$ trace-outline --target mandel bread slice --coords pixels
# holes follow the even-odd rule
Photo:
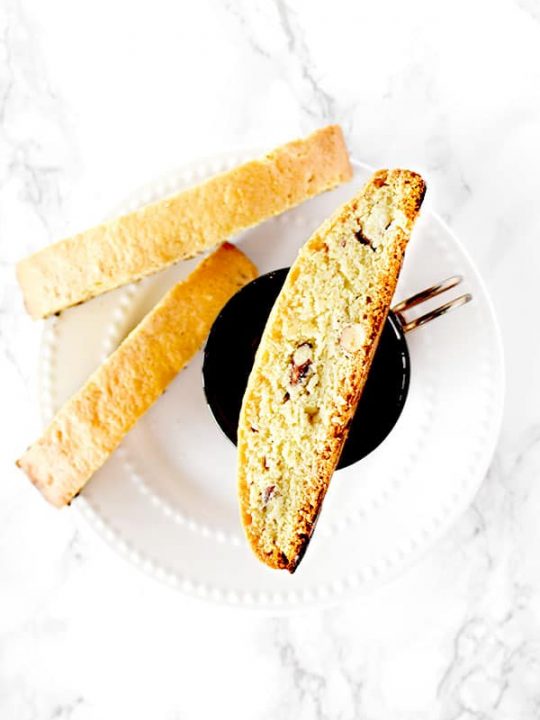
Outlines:
[[[302,202],[351,178],[351,166],[341,129],[333,124],[318,130],[306,137],[279,147],[262,158],[248,162],[177,194],[58,242],[22,260],[17,267],[17,275],[28,312],[35,318],[45,317],[100,294],[160,270],[174,263],[210,249],[241,231],[281,213]]]
[[[417,173],[400,169],[376,171],[363,190],[320,227],[303,247],[291,269],[269,317],[257,354],[243,401],[238,430],[238,487],[243,525],[253,551],[267,566],[295,571],[305,551],[348,432],[393,297],[405,250],[425,193],[425,183]]]
[[[43,434],[16,463],[52,504],[59,507],[69,503],[101,466],[131,428],[159,397],[178,372],[186,365],[204,342],[214,320],[227,301],[243,286],[257,276],[256,268],[246,256],[227,242],[199,264],[188,277],[171,288],[162,299],[141,321],[78,391],[61,408]]]

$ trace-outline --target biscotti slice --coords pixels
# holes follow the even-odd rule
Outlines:
[[[285,211],[298,204],[351,178],[351,168],[341,129],[337,126],[327,126],[304,138],[278,148],[261,159],[257,159],[215,176],[197,186],[59,242],[40,251],[21,261],[17,267],[17,274],[28,312],[35,318],[45,317],[112,289],[162,269],[177,261],[188,258],[228,240],[235,234]]]
[[[256,357],[243,401],[238,430],[238,485],[242,519],[247,537],[256,555],[269,566],[294,571],[305,551],[348,432],[389,309],[408,240],[426,188],[420,175],[406,170],[382,170],[374,174],[362,191],[346,204],[309,239],[293,265],[269,317]]]
[[[101,466],[134,424],[157,399],[175,376],[200,348],[221,308],[238,290],[257,275],[256,268],[244,254],[231,244],[224,244],[203,262],[183,281],[174,286],[91,376],[82,388],[63,405],[39,440],[29,448],[17,463],[52,504],[59,506],[69,503]]]

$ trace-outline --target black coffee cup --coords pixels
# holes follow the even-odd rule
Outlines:
[[[204,389],[207,401],[218,424],[226,436],[236,445],[237,429],[241,404],[258,346],[269,314],[288,274],[289,268],[283,268],[259,277],[244,287],[225,305],[213,325],[204,352],[203,371]],[[417,294],[396,306],[389,313],[337,468],[344,468],[364,458],[383,442],[397,423],[406,401],[410,381],[411,363],[405,334],[473,298],[466,294],[408,323],[402,315],[405,311],[459,284],[461,277],[453,277]]]

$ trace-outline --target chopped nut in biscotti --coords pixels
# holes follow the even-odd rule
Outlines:
[[[264,505],[267,505],[275,490],[275,485],[269,485],[271,486],[266,487],[264,491],[263,492],[263,501]]]
[[[366,340],[366,333],[364,328],[360,323],[355,323],[346,326],[343,330],[340,337],[339,343],[347,352],[354,353],[361,349]]]
[[[367,238],[364,234],[361,228],[360,228],[354,233],[356,240],[361,243],[359,244],[365,245],[369,247],[374,251],[376,249],[373,244],[372,241]]]
[[[318,407],[314,405],[306,405],[304,409],[307,415],[310,422],[312,422],[319,411]]]
[[[297,384],[305,379],[312,363],[312,345],[308,341],[300,345],[295,351],[291,360],[290,381],[293,385]]]

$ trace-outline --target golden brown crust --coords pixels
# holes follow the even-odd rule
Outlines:
[[[239,451],[238,488],[242,520],[250,545],[257,556],[269,566],[294,572],[304,553],[311,537],[331,478],[338,461],[379,340],[394,292],[407,242],[425,193],[425,185],[421,177],[415,173],[400,170],[388,171],[377,171],[359,195],[343,207],[319,229],[305,245],[293,266],[269,319],[257,355],[244,400],[239,427]],[[353,362],[343,373],[333,391],[335,397],[323,397],[321,403],[328,406],[332,421],[325,426],[325,438],[314,458],[308,457],[315,452],[309,440],[304,440],[300,476],[306,478],[302,505],[284,504],[283,513],[294,512],[293,522],[289,522],[286,543],[282,538],[271,546],[262,538],[261,527],[266,530],[264,515],[266,503],[260,503],[252,460],[255,446],[269,423],[272,429],[267,435],[273,445],[284,429],[276,423],[285,421],[280,407],[273,407],[270,416],[261,409],[269,393],[276,393],[277,385],[266,382],[272,371],[286,354],[281,346],[284,342],[283,328],[291,324],[291,307],[302,308],[307,302],[305,294],[300,297],[296,287],[305,273],[310,273],[310,284],[317,285],[317,274],[324,263],[324,252],[328,256],[331,237],[341,225],[349,227],[348,233],[368,244],[371,238],[363,236],[366,228],[375,227],[380,207],[381,188],[392,195],[392,226],[382,223],[381,237],[385,238],[383,269],[374,275],[378,286],[370,290],[370,305],[362,308],[367,337],[361,362]],[[280,493],[280,474],[272,477],[272,495]],[[291,450],[291,440],[280,447],[280,453]],[[366,221],[366,207],[376,209]],[[257,426],[257,435],[250,435],[249,427]],[[309,336],[308,330],[299,332],[300,338]],[[332,339],[327,337],[324,344],[330,344]],[[354,261],[349,270],[355,272]],[[293,428],[289,425],[289,431],[291,439]],[[287,472],[294,474],[289,464]],[[350,275],[347,282],[354,282]],[[356,262],[357,254],[351,257]]]
[[[303,201],[350,179],[351,171],[347,150],[339,126],[327,126],[302,139],[294,141],[278,148],[261,159],[251,161],[173,196],[49,246],[21,261],[17,267],[17,275],[28,312],[35,318],[45,317],[107,291],[155,272],[173,263],[211,248],[243,230],[285,211]]]
[[[30,447],[17,462],[33,483],[52,504],[59,507],[69,503],[118,445],[127,432],[158,398],[170,382],[200,348],[221,308],[242,286],[256,277],[256,268],[246,256],[235,247],[226,243],[198,265],[188,278],[174,286],[91,376],[81,389],[64,404],[39,440]]]

